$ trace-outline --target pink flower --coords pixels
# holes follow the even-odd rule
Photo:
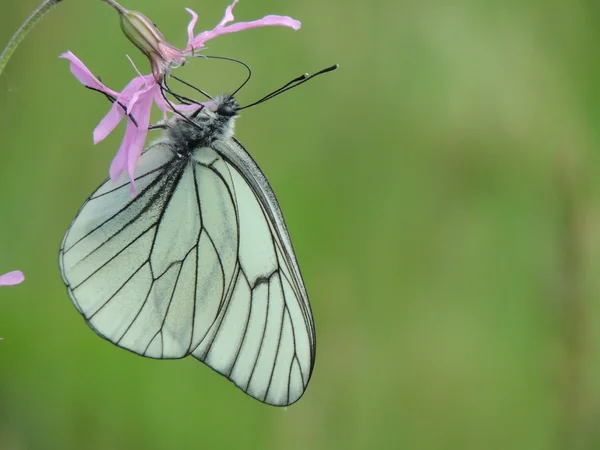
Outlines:
[[[70,61],[71,72],[81,83],[90,88],[102,92],[114,100],[112,107],[95,129],[93,135],[95,144],[107,137],[126,115],[128,117],[124,137],[110,168],[111,179],[116,180],[126,171],[132,183],[132,194],[135,195],[134,174],[137,161],[143,149],[147,135],[152,107],[154,103],[165,114],[197,109],[198,105],[174,105],[167,102],[164,97],[164,78],[168,76],[171,70],[185,63],[186,58],[194,55],[203,48],[207,41],[221,35],[264,26],[282,26],[298,30],[301,23],[287,16],[268,15],[261,19],[250,22],[241,22],[230,24],[234,19],[232,11],[239,0],[235,0],[226,10],[224,18],[214,29],[194,35],[194,29],[199,15],[187,8],[192,17],[188,27],[188,42],[185,50],[179,50],[167,42],[149,19],[140,13],[128,11],[118,5],[112,4],[120,15],[123,30],[127,36],[150,60],[152,68],[152,75],[140,75],[132,79],[121,92],[114,91],[100,82],[82,62],[70,51],[60,55]]]
[[[20,271],[13,271],[0,276],[0,286],[4,286],[15,285],[20,283],[24,280],[24,276],[22,272]]]
[[[287,16],[268,15],[261,19],[250,22],[240,22],[230,25],[226,25],[234,20],[232,10],[239,0],[234,0],[232,4],[226,9],[224,18],[213,30],[202,32],[194,37],[193,31],[198,17],[196,13],[187,7],[186,10],[192,15],[192,19],[188,27],[188,43],[186,49],[186,53],[193,54],[195,50],[199,50],[204,47],[204,43],[218,36],[225,34],[232,33],[258,27],[271,26],[284,26],[297,30],[302,26],[300,22]]]

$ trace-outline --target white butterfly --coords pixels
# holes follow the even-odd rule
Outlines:
[[[129,181],[124,177],[118,182],[105,181],[85,202],[63,239],[59,257],[62,275],[73,303],[96,333],[115,344],[143,356],[165,359],[193,356],[226,377],[251,396],[270,405],[285,406],[295,402],[304,394],[315,363],[316,340],[314,321],[301,274],[281,211],[270,184],[252,158],[233,136],[234,122],[239,105],[231,96],[222,96],[185,118],[176,116],[166,124],[164,136],[141,155],[135,174],[138,195],[131,199]]]

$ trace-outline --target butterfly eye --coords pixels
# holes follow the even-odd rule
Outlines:
[[[235,109],[231,107],[232,106],[225,104],[221,104],[223,105],[220,105],[216,112],[220,115],[222,116],[231,117],[235,115],[236,113]]]

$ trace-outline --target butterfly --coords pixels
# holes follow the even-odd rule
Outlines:
[[[270,405],[285,406],[296,402],[305,392],[315,364],[316,344],[315,325],[306,289],[282,213],[272,188],[255,161],[234,136],[234,124],[240,107],[232,95],[222,95],[190,113],[174,116],[164,124],[163,136],[149,146],[140,157],[134,176],[138,194],[131,198],[129,181],[124,175],[118,182],[106,180],[84,203],[64,236],[59,253],[60,270],[70,298],[87,323],[98,335],[120,347],[149,358],[170,359],[192,356],[226,377],[250,396]]]

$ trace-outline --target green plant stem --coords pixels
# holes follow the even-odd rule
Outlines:
[[[0,55],[0,74],[2,73],[11,56],[30,30],[41,20],[43,16],[56,6],[56,5],[63,0],[45,0],[26,20],[19,28],[12,37]]]
[[[114,0],[100,0],[111,6],[120,13],[124,13],[128,11],[125,9],[119,4]]]

